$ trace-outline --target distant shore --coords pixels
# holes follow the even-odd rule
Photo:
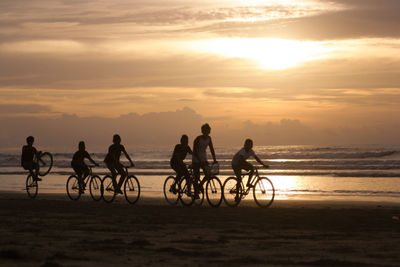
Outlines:
[[[1,191],[0,196],[1,233],[0,260],[4,266],[125,266],[154,265],[158,266],[175,265],[205,266],[238,265],[351,265],[356,266],[365,264],[395,266],[399,264],[400,234],[400,204],[386,202],[277,200],[269,209],[260,209],[248,202],[238,208],[221,207],[217,209],[206,207],[190,208],[169,206],[160,196],[147,196],[135,205],[129,205],[122,198],[111,204],[91,202],[86,195],[82,200],[75,202],[67,199],[65,194],[40,194],[36,200],[29,200],[25,194]]]

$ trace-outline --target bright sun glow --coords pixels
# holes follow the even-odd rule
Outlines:
[[[258,38],[223,38],[221,39],[214,39],[194,42],[195,49],[200,50],[203,52],[214,53],[225,57],[234,58],[249,59],[257,63],[261,68],[273,70],[281,70],[297,66],[304,62],[330,57],[335,49],[334,47],[322,42],[300,41],[280,39]]]

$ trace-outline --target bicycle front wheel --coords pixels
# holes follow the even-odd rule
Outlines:
[[[115,191],[112,177],[110,175],[106,175],[103,179],[102,181],[101,188],[101,192],[103,200],[107,203],[112,203],[116,196]]]
[[[102,182],[100,177],[96,175],[95,175],[93,176],[92,176],[89,184],[89,188],[90,194],[92,198],[94,201],[98,201],[101,200],[102,196],[102,192],[101,187]]]
[[[215,176],[206,182],[206,197],[208,202],[210,206],[215,207],[219,207],[222,201],[222,185],[219,179]]]
[[[243,195],[243,188],[241,182],[240,183],[236,177],[228,177],[225,181],[223,185],[223,191],[222,189],[223,194],[223,198],[226,205],[230,207],[236,207],[240,202]],[[236,186],[239,185],[239,187]]]
[[[139,199],[140,195],[140,185],[138,179],[134,176],[133,175],[126,178],[124,185],[124,192],[126,200],[131,204],[135,204]]]
[[[74,175],[71,175],[68,179],[66,184],[66,188],[68,197],[72,200],[77,200],[80,198],[81,194],[78,177]]]
[[[163,189],[165,198],[168,203],[172,205],[176,205],[178,203],[179,199],[179,191],[178,187],[179,187],[178,183],[176,182],[176,178],[173,176],[168,176],[165,181],[164,183],[164,187]]]
[[[52,155],[48,152],[43,152],[39,157],[38,163],[39,173],[40,176],[44,176],[48,174],[50,171],[53,165],[53,159]]]
[[[266,208],[270,206],[273,202],[274,201],[275,191],[274,187],[272,183],[268,178],[264,177],[260,177],[255,184],[253,190],[253,196],[256,203],[259,207]]]
[[[26,190],[29,197],[33,199],[37,196],[38,190],[38,182],[31,176],[33,175],[28,175],[27,179],[26,180]]]
[[[182,204],[182,205],[186,206],[190,206],[193,204],[194,200],[194,193],[192,184],[190,187],[189,187],[185,178],[183,178],[179,183],[178,189],[179,191],[179,196],[178,198]]]

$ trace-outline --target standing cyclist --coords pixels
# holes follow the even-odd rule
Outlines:
[[[211,129],[208,123],[202,125],[201,129],[202,135],[198,136],[194,141],[193,148],[192,162],[193,168],[194,181],[195,189],[195,198],[199,198],[198,197],[199,192],[196,186],[199,182],[200,178],[200,169],[201,167],[207,179],[211,177],[211,172],[209,164],[207,160],[207,152],[206,154],[207,147],[209,147],[215,164],[217,162],[214,149],[211,137],[209,136]]]

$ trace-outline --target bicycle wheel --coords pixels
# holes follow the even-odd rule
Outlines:
[[[78,177],[74,175],[71,175],[68,179],[66,184],[66,188],[68,197],[72,200],[77,200],[79,199],[81,195],[79,183]]]
[[[37,196],[38,190],[38,183],[37,181],[33,179],[32,175],[28,175],[27,179],[26,180],[26,190],[29,197],[33,199]]]
[[[165,180],[163,189],[165,198],[168,203],[172,205],[176,205],[178,203],[179,199],[179,185],[175,182],[176,178],[173,176],[168,176]]]
[[[182,204],[182,205],[186,206],[190,206],[192,205],[194,201],[194,197],[193,186],[188,187],[186,180],[186,179],[183,178],[179,183],[178,190],[179,188],[179,196],[178,198]]]
[[[39,174],[40,176],[44,176],[48,174],[50,171],[53,165],[53,159],[52,155],[48,152],[43,152],[39,157],[38,162]]]
[[[222,189],[223,194],[223,198],[226,205],[230,207],[236,207],[240,202],[243,195],[243,188],[241,183],[239,183],[239,188],[237,188],[238,180],[236,177],[228,177],[225,181],[223,185],[223,191]]]
[[[90,178],[89,188],[90,194],[91,196],[94,201],[97,201],[101,200],[102,196],[102,192],[101,187],[102,182],[100,177],[96,175],[95,175]]]
[[[219,207],[222,201],[222,185],[219,179],[215,176],[206,182],[206,197],[209,204],[213,207]]]
[[[140,185],[138,180],[134,175],[130,175],[132,176],[127,177],[124,183],[124,192],[126,200],[131,204],[135,204],[139,199],[140,195]]]
[[[115,198],[116,194],[115,193],[112,177],[110,175],[106,175],[103,179],[102,181],[101,188],[101,192],[103,200],[107,203],[112,203]]]
[[[254,188],[253,189],[253,196],[256,203],[259,207],[261,207],[265,208],[270,206],[273,202],[275,194],[275,190],[273,185],[271,181],[268,178],[264,177],[260,177],[255,184]]]

